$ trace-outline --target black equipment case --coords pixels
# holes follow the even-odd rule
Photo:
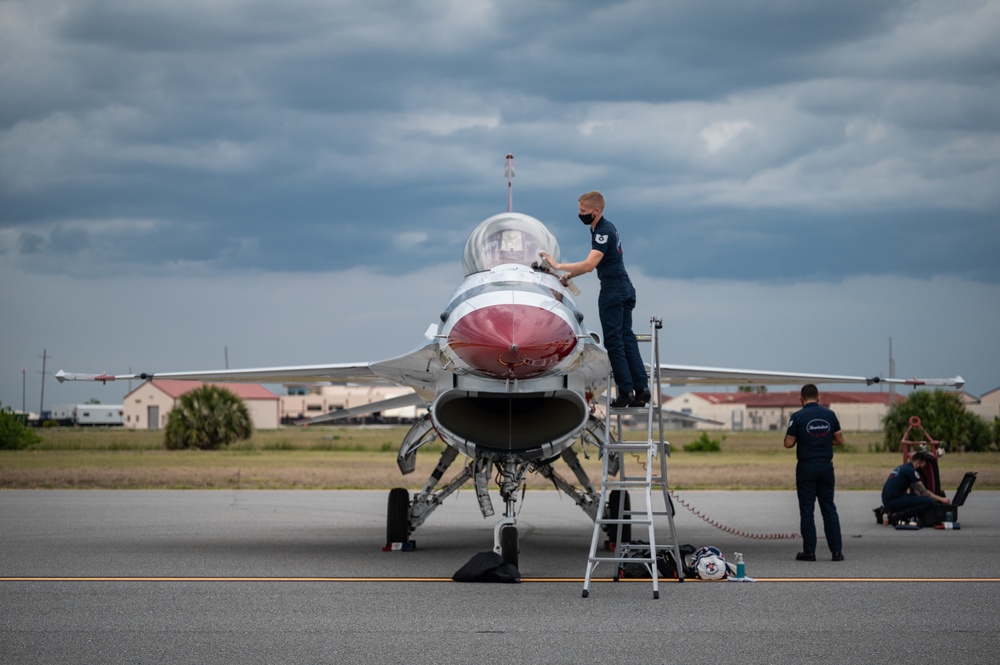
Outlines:
[[[947,522],[958,522],[958,508],[964,504],[971,491],[977,475],[975,472],[967,472],[964,476],[957,489],[950,505],[936,503],[933,509],[924,514],[924,526],[931,526]]]

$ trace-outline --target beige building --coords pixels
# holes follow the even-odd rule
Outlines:
[[[685,421],[677,421],[675,426],[683,428],[693,428],[701,430],[724,430],[737,431],[746,429],[747,415],[746,405],[738,399],[741,393],[724,393],[686,392],[676,397],[665,399],[662,406],[666,409],[701,418],[719,421],[722,425],[714,425],[706,423],[692,423]]]
[[[175,408],[181,396],[204,385],[198,381],[153,379],[148,380],[125,396],[123,405],[124,427],[136,429],[165,429],[169,412]],[[227,389],[242,399],[248,408],[251,420],[255,429],[276,429],[279,424],[280,397],[260,385],[237,383],[213,383],[212,385]]]
[[[330,412],[357,407],[414,393],[411,388],[394,385],[362,385],[348,384],[326,385],[313,385],[309,384],[297,385],[287,384],[288,395],[281,396],[280,415],[282,422],[290,422],[322,415]],[[383,419],[393,421],[412,421],[427,413],[427,407],[410,406],[384,410],[379,413]]]
[[[687,392],[663,402],[664,408],[724,423],[720,425],[704,423],[689,424],[684,426],[707,430],[724,430],[785,431],[790,415],[800,408],[799,390],[792,391],[759,393],[727,393]],[[837,391],[820,391],[820,403],[836,412],[844,431],[877,431],[882,429],[882,419],[888,410],[890,393],[884,392]],[[897,394],[897,401],[904,399]]]
[[[985,393],[978,398],[967,393],[962,394],[963,401],[967,409],[992,423],[996,417],[1000,417],[1000,387],[999,387]]]

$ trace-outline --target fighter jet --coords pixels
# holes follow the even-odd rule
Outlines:
[[[57,372],[59,382],[173,379],[301,384],[311,382],[390,382],[414,389],[412,394],[311,420],[316,422],[408,405],[428,405],[430,410],[413,425],[401,443],[397,459],[402,474],[414,472],[417,451],[437,439],[446,444],[437,465],[422,490],[413,494],[399,486],[388,493],[386,546],[405,550],[414,532],[448,496],[472,480],[484,519],[495,515],[488,485],[494,476],[505,508],[494,530],[494,550],[516,567],[519,549],[516,522],[518,493],[529,473],[541,474],[596,520],[600,494],[584,471],[576,451],[591,445],[599,449],[605,439],[610,389],[609,360],[597,334],[588,329],[573,293],[580,293],[571,282],[566,286],[539,258],[542,251],[558,259],[561,254],[556,239],[539,219],[509,210],[482,221],[468,237],[463,256],[464,278],[437,318],[425,331],[425,344],[409,353],[382,361],[246,369],[109,375]],[[661,382],[671,384],[875,383],[883,381],[912,385],[962,386],[963,379],[888,379],[658,364]],[[460,454],[465,457],[463,470],[441,487],[441,479]],[[574,473],[575,485],[556,471],[560,459]]]

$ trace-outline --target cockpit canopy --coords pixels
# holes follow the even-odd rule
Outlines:
[[[558,261],[560,257],[559,246],[555,238],[540,221],[527,215],[511,212],[506,212],[491,217],[481,222],[469,236],[464,251],[463,265],[465,276],[488,270],[503,264],[521,264],[529,267],[534,263],[541,263],[539,253],[544,250]]]

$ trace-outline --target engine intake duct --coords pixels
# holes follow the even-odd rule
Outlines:
[[[586,422],[589,414],[586,404],[580,395],[568,390],[513,394],[479,393],[457,390],[441,394],[433,408],[433,417],[437,424],[453,435],[472,444],[481,452],[488,450],[505,453],[516,452],[531,458],[534,450],[557,453],[568,439],[576,434]]]

